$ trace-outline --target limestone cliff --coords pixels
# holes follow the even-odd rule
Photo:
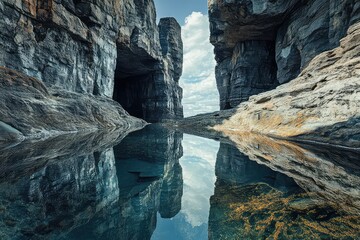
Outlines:
[[[154,122],[162,119],[182,117],[182,107],[181,103],[182,91],[178,84],[178,79],[181,74],[182,62],[182,48],[180,28],[175,19],[163,19],[157,27],[155,6],[152,0],[108,0],[104,1],[96,0],[85,1],[81,0],[0,0],[0,66],[11,68],[41,80],[48,88],[59,87],[67,91],[109,97],[117,101],[132,115]],[[166,50],[175,47],[177,49]]]
[[[220,109],[226,109],[233,108],[253,95],[272,89],[295,78],[309,63],[314,57],[322,52],[335,48],[338,44],[340,39],[345,36],[348,27],[360,20],[360,3],[355,0],[343,0],[339,1],[331,0],[280,0],[276,1],[264,0],[209,0],[209,14],[211,35],[210,39],[215,48],[215,53],[217,62],[216,73],[217,84],[220,95]]]

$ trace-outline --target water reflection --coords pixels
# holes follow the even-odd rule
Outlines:
[[[349,152],[310,146],[300,147],[291,143],[254,135],[238,136],[229,136],[236,147],[223,143],[220,148],[216,167],[217,179],[214,196],[211,197],[211,208],[209,222],[209,239],[335,239],[358,239],[360,235],[360,217],[358,207],[360,174],[357,168],[359,156],[356,152]]]
[[[0,152],[1,165],[0,186],[0,239],[52,239],[63,238],[70,231],[86,223],[100,210],[105,206],[111,205],[118,197],[119,192],[113,150],[109,147],[113,144],[119,142],[127,133],[112,132],[107,134],[77,135],[71,135],[59,137],[49,140],[37,142],[24,142],[10,148],[3,148]]]
[[[0,145],[0,239],[187,239],[304,239],[360,239],[360,167],[358,153],[339,150],[297,145],[256,135],[238,136],[229,136],[231,142],[220,144],[212,140],[187,135],[155,125],[130,134],[117,132],[87,135],[70,135],[39,142],[26,142],[12,146]]]
[[[155,125],[153,125],[139,131],[129,134],[121,143],[114,147],[114,152],[116,160],[116,170],[118,178],[118,183],[119,195],[116,202],[97,214],[89,223],[71,232],[68,236],[74,239],[150,239],[155,229],[157,220],[157,213],[164,218],[170,218],[176,215],[181,209],[181,200],[183,189],[182,169],[179,163],[179,159],[182,155],[182,145],[181,147],[182,134],[177,132],[168,130]]]
[[[151,239],[175,239],[207,239],[208,233],[208,221],[210,206],[209,198],[214,192],[214,185],[216,177],[214,172],[217,152],[219,148],[219,143],[211,140],[189,135],[184,135],[183,143],[184,155],[180,160],[181,165],[183,169],[184,187],[184,193],[182,199],[182,208],[178,215],[171,219],[158,219],[157,227]]]

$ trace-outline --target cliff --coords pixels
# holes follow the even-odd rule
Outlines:
[[[348,28],[360,19],[360,3],[355,0],[344,0],[340,1],[330,0],[289,0],[272,1],[258,0],[232,0],[228,1],[218,0],[209,0],[209,15],[211,35],[210,39],[215,48],[215,53],[217,62],[216,73],[217,84],[220,95],[220,109],[234,108],[240,103],[248,100],[250,96],[272,89],[295,78],[309,63],[314,57],[323,52],[337,47],[340,39],[344,37]]]
[[[2,17],[0,21],[0,66],[16,70],[29,76],[41,80],[47,88],[60,88],[64,91],[79,94],[111,98],[120,103],[127,112],[134,116],[153,122],[165,119],[182,117],[182,107],[181,103],[182,91],[178,84],[182,69],[182,47],[180,26],[174,19],[170,18],[161,20],[160,25],[156,25],[156,13],[154,4],[152,0],[130,0],[84,1],[72,0],[66,1],[44,0],[0,0],[0,13]]]
[[[322,53],[315,57],[296,79],[279,86],[273,90],[252,96],[248,101],[242,103],[236,108],[195,116],[178,121],[177,126],[183,131],[194,134],[217,139],[224,136],[241,135],[247,132],[251,132],[273,137],[303,142],[313,142],[336,145],[348,148],[360,149],[359,133],[360,105],[360,96],[359,92],[360,80],[360,60],[359,56],[360,22],[351,26],[348,31],[347,36],[340,41],[340,46],[332,50]]]
[[[359,92],[360,80],[360,60],[359,55],[360,23],[354,25],[349,29],[347,37],[341,40],[340,47],[323,53],[314,58],[298,77],[290,82],[282,85],[273,90],[251,97],[249,101],[240,104],[235,113],[228,119],[217,125],[215,129],[229,133],[240,133],[246,131],[250,131],[282,138],[287,138],[302,141],[313,141],[329,143],[349,147],[360,148],[359,134],[360,112],[360,96]]]

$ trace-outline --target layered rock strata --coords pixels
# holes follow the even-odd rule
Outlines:
[[[240,104],[235,114],[221,124],[214,126],[216,130],[232,133],[238,133],[246,131],[250,131],[277,137],[288,138],[299,140],[325,142],[355,148],[360,148],[360,132],[359,128],[360,110],[360,60],[359,56],[360,46],[360,22],[349,28],[347,36],[341,40],[339,47],[321,54],[314,58],[298,77],[290,82],[282,85],[271,91],[251,97],[249,101]]]
[[[91,94],[83,94],[66,91],[60,88],[48,88],[40,81],[36,79],[6,68],[0,67],[0,141],[21,140],[28,138],[40,138],[72,132],[84,131],[88,132],[107,129],[108,130],[119,128],[125,131],[134,130],[143,127],[146,123],[142,120],[131,116],[116,102],[108,98],[100,96],[95,96]]]
[[[272,89],[295,78],[309,63],[319,53],[335,48],[340,40],[346,33],[348,27],[360,20],[360,4],[355,0],[334,1],[320,0],[311,1],[305,0],[284,0],[278,1],[256,0],[241,0],[235,1],[209,0],[209,14],[211,35],[210,39],[215,48],[215,53],[217,62],[216,73],[217,84],[220,95],[220,109],[226,109],[233,108],[253,95]]]
[[[23,0],[0,0],[0,13],[2,17],[0,21],[0,65],[16,70],[41,80],[49,87],[59,87],[72,92],[112,97],[115,89],[114,99],[122,104],[125,109],[131,114],[149,121],[158,121],[165,118],[171,118],[182,117],[182,111],[181,100],[182,92],[177,82],[181,73],[182,57],[182,49],[180,28],[174,19],[165,19],[157,27],[155,7],[152,0],[127,0],[123,1],[115,0],[100,1],[96,0],[87,1]],[[172,52],[163,49],[172,48],[176,46]]]

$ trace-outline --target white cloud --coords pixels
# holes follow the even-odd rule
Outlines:
[[[182,37],[184,45],[184,59],[183,74],[180,81],[180,84],[183,89],[183,99],[184,113],[185,117],[207,112],[215,111],[219,109],[219,95],[217,90],[214,71],[216,62],[215,63],[213,52],[213,46],[210,44],[209,39],[210,34],[208,16],[198,12],[194,12],[185,19],[185,24],[182,28]]]

